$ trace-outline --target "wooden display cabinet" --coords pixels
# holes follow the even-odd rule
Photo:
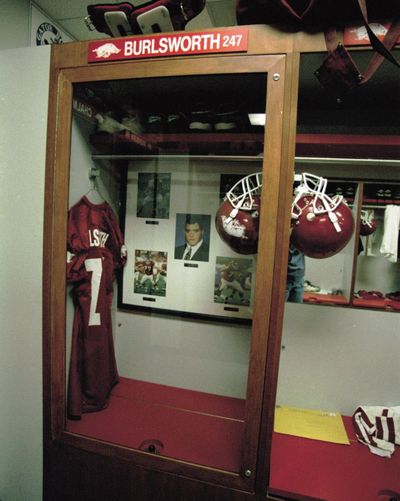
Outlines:
[[[265,370],[269,342],[273,350],[279,319],[279,308],[271,307],[277,285],[283,291],[285,272],[279,261],[287,245],[288,227],[277,225],[279,211],[287,213],[288,189],[293,169],[295,91],[296,84],[296,57],[286,54],[288,41],[275,31],[267,41],[265,28],[250,28],[248,50],[242,54],[207,54],[189,59],[184,57],[104,63],[86,64],[88,43],[71,44],[53,48],[52,56],[47,187],[46,196],[46,232],[45,313],[45,490],[47,499],[80,499],[87,499],[88,492],[97,499],[111,499],[115,481],[124,492],[122,499],[149,499],[149,483],[167,499],[178,499],[177,492],[186,485],[180,499],[251,499],[266,491],[266,448],[271,438],[272,416],[264,402],[264,389],[273,401],[273,377]],[[125,441],[93,434],[93,427],[82,431],[80,425],[100,413],[93,413],[75,424],[66,418],[66,385],[68,370],[66,331],[66,299],[65,268],[66,216],[73,190],[79,184],[83,195],[87,190],[82,181],[91,165],[75,166],[74,152],[69,140],[78,136],[73,123],[72,100],[81,96],[78,90],[96,91],[109,81],[122,88],[125,81],[133,89],[141,88],[140,102],[147,112],[157,105],[160,112],[177,86],[181,103],[187,107],[198,97],[203,101],[214,92],[222,93],[221,83],[226,74],[226,94],[233,85],[245,102],[253,97],[246,86],[247,74],[262,82],[262,108],[255,111],[266,112],[268,134],[257,133],[256,142],[251,133],[194,134],[168,135],[146,134],[104,134],[100,139],[94,128],[89,141],[102,162],[107,161],[111,177],[123,188],[127,168],[125,155],[133,155],[133,163],[142,155],[162,161],[179,163],[183,157],[203,164],[191,168],[204,169],[207,162],[243,162],[250,171],[264,170],[264,176],[271,181],[264,184],[259,248],[264,259],[258,260],[256,273],[264,277],[256,283],[252,308],[252,334],[248,341],[251,352],[248,361],[247,391],[240,400],[240,409],[236,413],[206,407],[191,402],[205,397],[205,393],[182,392],[174,387],[175,397],[194,420],[185,428],[198,427],[204,435],[184,434],[185,450],[179,454],[179,435],[171,429],[164,452],[157,454]],[[149,395],[161,389],[149,383],[146,392],[148,400],[139,406],[144,411],[150,406],[158,405],[156,414],[173,406],[171,421],[182,419],[175,407],[164,396],[155,401]],[[64,467],[72,460],[77,473],[88,469],[90,478],[72,480],[75,474]],[[204,455],[191,457],[190,450],[198,449],[202,441],[209,445]],[[155,443],[158,436],[142,434],[141,441],[152,439]],[[137,311],[129,314],[129,319],[144,319]],[[119,473],[107,480],[109,468]],[[185,147],[183,154],[176,147],[177,142]],[[86,108],[75,102],[75,111]],[[210,441],[213,428],[217,428],[215,438]],[[197,322],[209,322],[213,320],[200,318]],[[88,100],[90,105],[95,109],[96,102]],[[259,156],[264,142],[264,157]],[[234,172],[243,172],[236,164]],[[117,204],[124,200],[116,195]],[[216,153],[207,158],[210,149]],[[107,153],[114,158],[105,161]],[[264,468],[258,466],[261,457]]]
[[[275,499],[269,487],[274,414],[285,304],[284,300],[292,193],[295,165],[296,135],[299,152],[321,151],[321,136],[307,139],[296,123],[301,53],[325,52],[324,34],[286,33],[267,26],[248,26],[248,46],[240,52],[206,53],[199,55],[88,63],[89,41],[52,46],[49,107],[45,213],[44,273],[44,500],[114,500],[235,501]],[[94,164],[102,172],[101,179],[123,224],[129,215],[130,189],[140,172],[195,173],[195,181],[185,177],[183,191],[187,186],[211,183],[210,210],[212,224],[216,206],[211,196],[216,197],[219,173],[236,174],[263,172],[258,250],[254,260],[252,297],[245,322],[240,322],[242,305],[220,314],[214,301],[208,313],[172,306],[127,308],[118,290],[118,304],[114,305],[114,335],[117,340],[124,328],[126,343],[133,342],[135,325],[141,328],[140,343],[147,343],[156,351],[138,354],[155,365],[169,360],[159,357],[155,322],[164,325],[167,339],[161,354],[176,363],[174,352],[185,338],[175,339],[170,333],[186,323],[203,331],[205,344],[214,331],[225,341],[227,335],[241,345],[242,361],[227,360],[235,372],[242,362],[240,380],[242,394],[195,385],[197,357],[192,354],[193,377],[178,384],[175,376],[154,370],[148,378],[143,372],[132,378],[123,355],[125,347],[120,346],[121,366],[117,398],[129,403],[127,410],[112,417],[113,406],[75,421],[68,419],[66,408],[71,321],[71,307],[66,280],[67,211],[91,187],[87,176]],[[216,133],[124,131],[98,134],[92,114],[116,110],[133,95],[142,111],[169,112],[168,105],[178,97],[188,110],[197,97],[208,105],[226,94],[247,112],[266,113],[265,131],[250,129]],[[209,256],[242,257],[212,243]],[[164,246],[168,251],[172,282],[177,264],[172,259],[173,237]],[[120,99],[107,99],[110,81]],[[174,204],[168,219],[183,211],[178,203]],[[218,356],[202,373],[217,369]],[[212,32],[232,36],[234,27]],[[141,244],[136,242],[127,254],[132,257]],[[198,268],[211,278],[215,269]],[[256,111],[246,104],[256,97]],[[161,250],[157,241],[146,249]],[[143,228],[136,217],[135,228]],[[188,205],[188,212],[199,210]]]

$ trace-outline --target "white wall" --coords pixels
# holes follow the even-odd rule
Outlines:
[[[398,313],[394,313],[317,305],[286,303],[284,324],[277,399],[279,404],[298,407],[340,412],[345,415],[352,415],[359,405],[383,405],[387,406],[400,405],[398,396],[400,356],[400,318]]]
[[[250,344],[250,327],[246,326],[221,323],[216,325],[212,323],[190,319],[180,319],[161,315],[154,316],[117,312],[116,341],[116,352],[120,374],[126,377],[216,394],[241,398],[246,397],[248,367]]]
[[[42,333],[42,253],[45,151],[50,51],[47,47],[0,51],[0,224],[1,244],[0,303],[0,500],[5,501],[34,501],[42,499]]]
[[[25,47],[30,44],[29,21],[30,15],[30,0],[0,0],[0,49],[4,49]]]

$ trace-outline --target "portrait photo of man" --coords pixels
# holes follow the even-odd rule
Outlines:
[[[209,260],[209,240],[211,215],[193,214],[177,214],[176,219],[176,237],[175,241],[176,245],[174,255],[175,259],[181,259],[189,261],[202,261],[204,262]]]

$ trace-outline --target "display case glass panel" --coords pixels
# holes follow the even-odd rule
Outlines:
[[[298,123],[298,134],[312,134],[307,143],[298,143],[296,169],[300,184],[305,173],[327,181],[326,185],[319,184],[315,192],[302,194],[319,203],[307,205],[296,202],[304,214],[313,213],[305,221],[292,209],[292,227],[280,358],[269,486],[271,494],[289,499],[323,499],[330,500],[373,499],[386,495],[395,499],[400,491],[398,472],[399,465],[394,436],[387,433],[387,416],[391,426],[398,412],[396,374],[400,359],[398,321],[396,315],[388,314],[382,304],[387,298],[367,297],[385,295],[398,289],[398,266],[380,254],[385,199],[398,210],[395,198],[399,165],[397,155],[399,142],[392,124],[398,129],[398,120],[399,82],[392,69],[385,64],[376,75],[376,82],[372,81],[339,101],[311,80],[308,72],[317,62],[318,55],[305,55],[301,62]],[[347,245],[332,256],[307,256],[324,246],[337,218],[344,229],[339,212],[331,203],[337,195],[343,195],[353,220],[352,234]],[[326,290],[343,289],[344,303],[328,297]],[[362,235],[362,218],[378,226],[368,235]],[[299,224],[308,229],[301,235],[305,241],[293,238],[299,231]],[[329,196],[328,207],[323,201],[323,191]],[[315,231],[311,224],[319,224],[321,230]],[[357,54],[357,62],[363,61],[363,54]],[[299,241],[303,247],[292,248]],[[375,242],[374,231],[381,242]],[[341,276],[347,285],[342,287]]]
[[[156,458],[167,458],[236,474],[245,472],[250,354],[256,275],[262,175],[268,180],[269,168],[263,173],[264,129],[266,123],[267,73],[222,74],[93,81],[73,84],[73,102],[69,189],[68,248],[69,252],[66,345],[67,431],[75,435],[131,449]],[[235,202],[223,205],[230,190]]]
[[[361,306],[363,302],[357,295],[370,285],[360,276],[366,277],[364,264],[368,261],[363,258],[365,240],[359,221],[368,205],[372,208],[377,207],[378,219],[387,205],[396,205],[394,184],[398,178],[399,139],[398,132],[400,128],[399,117],[392,111],[399,108],[399,83],[392,66],[386,61],[370,81],[348,92],[340,93],[323,88],[312,73],[322,64],[323,54],[303,54],[300,69],[300,81],[298,111],[296,159],[296,172],[300,174],[305,172],[324,177],[328,182],[327,194],[332,195],[340,194],[352,210],[354,217],[354,236],[343,250],[333,257],[321,261],[306,258],[306,284],[304,298],[305,302],[335,305]],[[386,285],[380,285],[384,293],[396,292],[392,279],[385,271],[375,282],[388,281]],[[371,56],[368,52],[356,52],[351,55],[360,68],[365,67]],[[374,282],[374,273],[371,265],[368,276]],[[363,305],[375,307],[377,303],[370,302]],[[379,251],[380,257],[387,260]],[[372,236],[367,242],[372,243]],[[364,196],[361,190],[364,185]]]

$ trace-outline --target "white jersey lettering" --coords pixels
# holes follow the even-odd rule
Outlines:
[[[93,229],[95,230],[88,230],[89,236],[89,243],[90,247],[99,247],[104,248],[107,240],[109,236],[109,234],[98,229]]]

